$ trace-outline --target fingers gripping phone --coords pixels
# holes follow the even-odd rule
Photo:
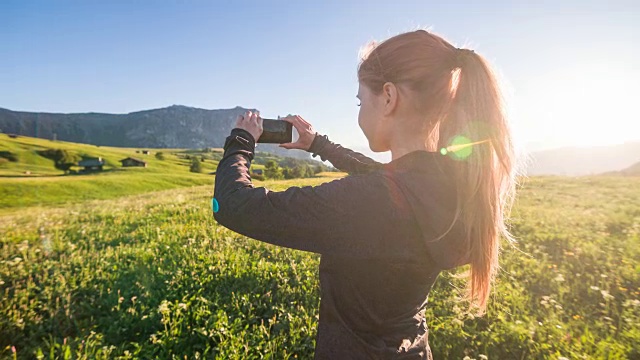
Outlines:
[[[279,144],[292,142],[292,124],[287,121],[282,120],[270,119],[263,118],[263,131],[262,135],[258,139],[257,143],[277,143]]]

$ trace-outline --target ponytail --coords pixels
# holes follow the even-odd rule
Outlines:
[[[469,243],[470,259],[471,268],[466,297],[472,305],[478,306],[478,313],[484,313],[492,284],[499,267],[498,263],[500,238],[513,239],[505,225],[505,214],[509,211],[514,189],[513,159],[514,151],[497,81],[488,64],[482,57],[471,50],[454,48],[451,60],[454,66],[452,77],[453,97],[447,114],[439,125],[438,148],[448,148],[453,143],[463,143],[476,144],[451,155],[458,160],[453,179],[456,184],[458,196],[457,213],[464,226]]]

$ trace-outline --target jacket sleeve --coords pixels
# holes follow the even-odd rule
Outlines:
[[[398,232],[398,219],[408,216],[397,203],[399,198],[382,175],[378,173],[349,176],[316,186],[292,187],[280,192],[271,191],[263,187],[255,188],[251,182],[249,168],[254,155],[255,142],[249,133],[241,129],[233,129],[225,144],[225,152],[216,172],[214,194],[218,207],[213,216],[218,223],[238,233],[267,243],[316,253],[360,257],[407,257],[408,247],[393,242],[402,237]]]
[[[362,154],[341,146],[330,141],[327,135],[321,135],[317,133],[308,151],[311,152],[313,157],[319,156],[324,161],[328,160],[339,170],[352,174],[365,174],[380,168],[383,164],[372,159]]]

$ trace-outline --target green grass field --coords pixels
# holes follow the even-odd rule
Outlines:
[[[18,162],[13,162],[0,158],[0,214],[9,212],[16,208],[35,206],[43,206],[98,199],[107,199],[123,196],[168,189],[209,184],[213,183],[213,177],[208,174],[214,172],[222,155],[222,149],[213,149],[209,152],[201,152],[196,150],[174,149],[126,148],[106,147],[26,137],[11,138],[5,134],[0,134],[0,151],[10,152],[18,157]],[[62,171],[55,169],[53,161],[37,154],[37,150],[64,149],[78,155],[92,157],[102,157],[106,164],[103,172],[78,175],[64,175]],[[128,157],[136,157],[148,162],[147,168],[135,167],[122,168],[119,160]],[[204,156],[206,161],[201,162],[202,173],[193,173],[189,171],[190,160],[183,158],[187,155]],[[160,161],[154,156],[158,152],[163,152],[165,159]],[[262,169],[263,165],[253,164],[251,169]],[[142,154],[141,150],[149,150],[150,154],[146,155]],[[81,170],[78,166],[73,170]]]
[[[54,195],[41,203],[28,201],[35,188],[58,179],[19,179],[12,191],[24,193],[10,201],[25,201],[20,207],[6,208],[0,216],[0,357],[82,359],[131,358],[306,359],[312,357],[318,317],[318,255],[276,247],[243,237],[216,224],[210,208],[214,177],[196,174],[207,185],[156,191],[164,185],[148,185],[147,178],[133,171],[129,175],[151,190],[131,196],[114,181],[125,174],[101,175],[102,186],[116,189],[104,200],[92,198],[57,206]],[[486,316],[478,318],[466,315],[463,304],[455,300],[463,281],[456,276],[466,269],[442,273],[431,293],[426,314],[430,331],[429,341],[436,359],[591,359],[640,359],[640,178],[608,177],[561,178],[528,178],[520,191],[512,216],[513,232],[520,241],[514,246],[504,245],[501,268]],[[293,185],[313,185],[332,180],[331,176],[296,180],[255,182],[272,190],[283,190]]]

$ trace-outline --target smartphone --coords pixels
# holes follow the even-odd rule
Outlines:
[[[288,122],[283,120],[269,119],[263,118],[263,133],[259,138],[257,142],[260,143],[287,143],[292,142],[292,124]]]

